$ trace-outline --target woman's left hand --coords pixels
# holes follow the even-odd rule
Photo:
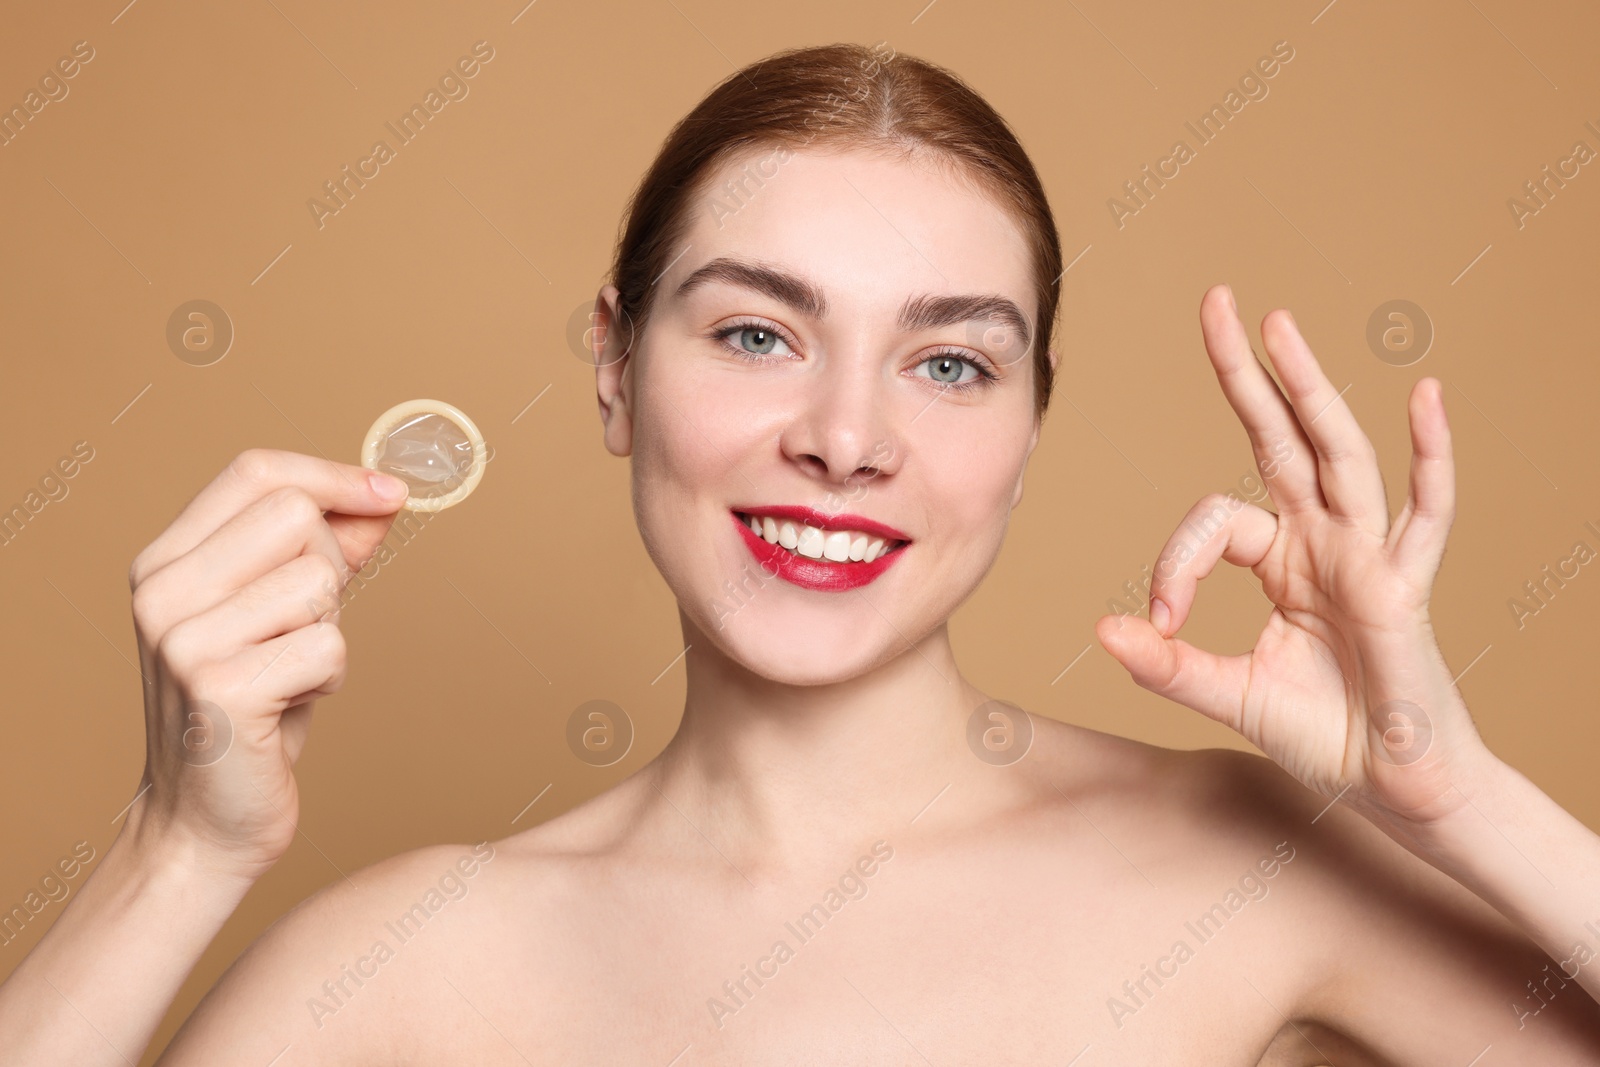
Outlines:
[[[1411,390],[1409,412],[1413,452],[1408,499],[1393,524],[1374,449],[1284,309],[1265,316],[1261,335],[1288,398],[1256,358],[1228,287],[1217,284],[1203,297],[1200,315],[1205,344],[1225,395],[1246,429],[1277,514],[1236,497],[1213,494],[1199,501],[1167,543],[1153,572],[1150,622],[1136,616],[1105,615],[1095,626],[1098,638],[1139,684],[1234,728],[1307,787],[1348,802],[1391,832],[1413,840],[1467,802],[1454,783],[1483,770],[1495,759],[1484,746],[1434,638],[1427,606],[1454,513],[1454,464],[1439,379],[1424,378]],[[1274,606],[1252,651],[1234,656],[1216,656],[1172,636],[1187,620],[1198,586],[1220,559],[1252,569]]]

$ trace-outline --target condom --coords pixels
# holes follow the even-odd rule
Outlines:
[[[422,399],[398,404],[382,414],[367,433],[361,455],[361,466],[401,478],[410,489],[404,508],[416,512],[435,512],[457,504],[474,490],[481,479],[487,460],[487,446],[477,427],[461,410],[440,400]]]

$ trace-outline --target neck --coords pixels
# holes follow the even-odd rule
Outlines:
[[[657,789],[721,850],[742,856],[741,866],[788,868],[828,861],[838,849],[910,832],[911,825],[986,768],[966,746],[967,718],[987,697],[960,674],[943,624],[900,654],[868,672],[840,682],[806,686],[778,683],[753,673],[723,653],[684,616],[687,680],[685,709],[679,729],[660,756]]]

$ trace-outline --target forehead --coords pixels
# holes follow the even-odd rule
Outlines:
[[[738,153],[708,173],[691,202],[683,252],[663,278],[668,291],[697,267],[722,255],[757,260],[803,274],[826,292],[830,309],[893,310],[912,293],[996,293],[1011,298],[1031,316],[1035,315],[1030,249],[1010,211],[947,164],[862,150],[780,149],[765,145]]]

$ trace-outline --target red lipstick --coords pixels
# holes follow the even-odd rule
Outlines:
[[[827,515],[804,506],[752,506],[729,511],[745,543],[766,574],[782,578],[802,588],[824,591],[843,591],[863,586],[879,577],[901,556],[908,545],[903,544],[869,562],[837,562],[826,559],[813,559],[768,542],[752,530],[739,513],[803,523],[825,531],[851,530],[890,540],[910,542],[910,538],[896,529],[861,516],[846,514]]]

